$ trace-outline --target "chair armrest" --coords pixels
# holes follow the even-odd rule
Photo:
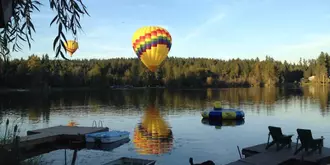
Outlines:
[[[322,141],[325,139],[323,138],[317,138],[315,139],[312,140]]]
[[[283,135],[283,137],[291,137],[295,135],[292,134],[288,134],[290,135]]]

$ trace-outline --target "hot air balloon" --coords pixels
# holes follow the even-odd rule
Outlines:
[[[75,51],[79,48],[78,44],[79,43],[74,40],[68,40],[65,44],[66,49],[70,56],[72,56]]]
[[[158,110],[153,106],[149,106],[146,110],[144,114],[142,122],[135,128],[134,133],[134,139],[133,141],[138,153],[143,154],[160,154],[170,152],[172,148],[173,144],[173,135],[171,130],[168,124],[162,117]]]
[[[134,34],[132,40],[133,49],[138,57],[142,62],[150,71],[155,72],[157,69],[167,57],[172,45],[172,38],[169,32],[165,29],[161,27],[155,26],[146,26],[138,29]]]

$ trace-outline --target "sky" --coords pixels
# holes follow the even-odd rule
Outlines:
[[[263,60],[267,54],[277,60],[296,62],[301,58],[311,59],[317,57],[321,51],[330,52],[330,0],[324,0],[164,0],[160,1],[148,0],[84,0],[90,15],[82,17],[81,22],[84,30],[78,35],[79,48],[71,59],[84,58],[92,58],[105,59],[121,57],[128,58],[137,58],[132,48],[132,37],[134,32],[142,26],[153,25],[161,26],[167,29],[172,37],[172,47],[168,56],[173,57],[202,57],[228,60],[234,58],[249,59],[258,57]],[[34,35],[34,41],[30,50],[26,44],[23,51],[12,53],[12,58],[26,58],[32,54],[42,55],[47,53],[51,57],[55,56],[52,46],[53,40],[57,34],[57,27],[49,25],[55,13],[49,9],[49,1],[44,1],[40,13],[34,13],[32,17],[37,31]],[[68,33],[67,38],[72,40],[72,35]]]

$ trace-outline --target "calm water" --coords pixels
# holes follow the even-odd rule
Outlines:
[[[188,164],[189,157],[193,157],[196,163],[211,159],[217,164],[224,164],[238,159],[237,144],[241,148],[267,141],[267,125],[274,125],[282,127],[285,133],[295,133],[296,128],[311,128],[315,137],[322,136],[326,138],[325,145],[330,147],[330,136],[329,97],[329,90],[324,87],[307,87],[302,89],[281,89],[277,88],[247,89],[191,90],[172,91],[163,89],[113,90],[105,92],[95,92],[77,91],[55,92],[48,94],[16,92],[0,94],[0,120],[4,121],[8,118],[21,124],[21,134],[25,135],[27,130],[59,125],[65,125],[72,119],[82,126],[92,126],[93,121],[103,121],[103,125],[112,129],[129,131],[131,141],[111,151],[83,150],[78,151],[77,164],[81,165],[94,164],[102,164],[123,156],[152,159],[157,160],[157,165],[182,164]],[[212,102],[222,100],[224,107],[239,108],[245,111],[246,117],[245,122],[237,126],[233,123],[223,123],[223,126],[212,126],[202,123],[200,112],[212,108]],[[64,164],[65,150],[58,150],[40,156],[42,164]],[[154,136],[154,140],[148,140],[143,130],[138,128],[142,125],[149,131],[157,132],[162,138]],[[68,164],[74,152],[66,150]]]

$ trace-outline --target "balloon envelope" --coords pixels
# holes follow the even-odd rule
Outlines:
[[[165,29],[161,27],[155,26],[146,26],[138,29],[134,34],[132,40],[133,49],[138,57],[142,62],[150,71],[155,72],[161,63],[166,59],[171,48],[172,42],[172,38],[169,32]]]
[[[65,44],[66,49],[70,56],[72,56],[72,55],[78,48],[79,47],[78,42],[77,42],[73,40],[68,40]]]

